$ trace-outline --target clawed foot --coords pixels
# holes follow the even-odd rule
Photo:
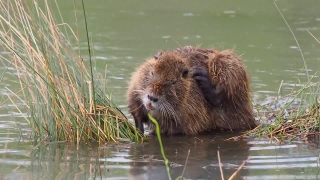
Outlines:
[[[221,96],[219,93],[215,84],[213,84],[206,69],[205,69],[201,67],[196,67],[194,68],[193,69],[193,73],[192,77],[194,78],[197,83],[199,88],[201,89],[204,96],[204,97],[208,103],[214,106],[220,106],[222,102],[221,103],[222,99]]]

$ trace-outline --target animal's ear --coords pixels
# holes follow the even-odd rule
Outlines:
[[[163,52],[165,52],[165,50],[158,52],[155,56],[154,54],[154,59],[157,60],[162,56]]]
[[[189,70],[188,69],[184,69],[182,72],[182,76],[183,78],[187,78],[189,73]]]

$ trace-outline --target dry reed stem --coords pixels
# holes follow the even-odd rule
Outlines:
[[[224,176],[222,168],[222,163],[221,162],[219,150],[217,152],[219,167],[220,169],[221,179],[224,180]]]
[[[248,160],[243,161],[243,162],[238,168],[230,177],[228,180],[232,180],[234,178],[236,178],[234,177],[238,174],[245,164],[250,158],[249,156],[247,159]]]
[[[15,104],[13,100],[9,95],[8,98],[15,107],[19,112],[21,114],[23,114],[19,107],[18,107],[16,103]],[[29,123],[31,122],[26,118],[28,117],[23,116],[25,120]],[[11,90],[7,89],[8,90],[12,92]],[[16,95],[16,97],[17,97],[17,96]]]
[[[190,153],[190,149],[189,148],[186,159],[182,173],[181,177],[183,178],[186,168],[188,161]]]
[[[49,138],[48,134],[45,138],[40,141],[37,145],[33,147],[33,149],[37,149],[43,142]],[[31,152],[30,151],[30,153],[31,153]]]
[[[310,35],[320,44],[320,41],[308,30],[307,30]]]
[[[67,26],[70,30],[75,39],[79,40],[69,25],[65,23],[56,24],[47,0],[44,1],[45,12],[41,9],[37,0],[32,0],[29,4],[25,1],[8,1],[0,0],[0,36],[3,46],[12,53],[6,61],[12,62],[17,70],[17,75],[22,91],[22,102],[30,104],[31,115],[36,115],[35,120],[32,122],[34,127],[42,128],[42,132],[50,131],[58,136],[58,132],[63,134],[60,135],[70,141],[73,139],[78,142],[84,138],[90,138],[97,135],[98,140],[110,138],[115,141],[115,137],[119,138],[123,135],[129,137],[134,133],[134,129],[123,115],[119,109],[114,109],[111,101],[104,93],[102,89],[99,89],[99,93],[91,91],[92,85],[91,76],[88,72],[83,60],[80,56],[80,50],[78,55],[73,51],[67,39],[59,29],[59,26]],[[97,113],[98,109],[92,105],[96,103],[92,97],[97,95],[103,99],[97,99],[102,102],[101,107],[112,109]],[[101,124],[102,121],[97,121],[97,117],[103,120],[104,125]],[[34,129],[36,134],[40,133],[39,129]],[[32,5],[32,11],[28,6]],[[114,136],[108,133],[116,133]],[[38,106],[33,103],[39,103]],[[99,76],[98,72],[95,76]],[[28,86],[31,82],[32,86]]]
[[[0,106],[4,105],[5,104],[9,101],[11,97],[12,96],[14,96],[22,102],[23,102],[26,107],[29,108],[30,108],[27,103],[26,105],[21,98],[22,97],[17,96],[17,94],[23,92],[26,87],[27,89],[27,86],[24,86],[24,87],[19,90],[20,91],[14,92],[6,87],[7,90],[11,92],[12,95],[11,96],[10,95],[8,95],[9,97],[0,104]]]

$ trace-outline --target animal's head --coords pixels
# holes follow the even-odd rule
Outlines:
[[[156,58],[154,58],[154,62],[152,66],[150,66],[148,77],[148,81],[145,88],[145,92],[142,96],[142,100],[144,105],[148,111],[153,112],[157,112],[164,114],[170,115],[176,109],[178,109],[183,102],[187,95],[190,90],[191,84],[194,82],[191,76],[191,69],[185,59],[171,52],[164,52]]]

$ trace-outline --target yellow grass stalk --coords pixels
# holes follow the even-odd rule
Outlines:
[[[48,136],[50,141],[71,141],[76,142],[92,140],[103,141],[112,141],[116,142],[120,139],[128,139],[132,141],[137,141],[141,140],[141,136],[127,119],[121,111],[112,101],[107,91],[105,81],[98,72],[95,71],[90,60],[89,63],[81,57],[80,52],[73,51],[72,46],[67,34],[63,33],[60,29],[62,27],[67,27],[71,29],[65,22],[57,23],[51,10],[52,5],[50,6],[47,0],[43,1],[41,5],[35,0],[26,1],[22,0],[10,1],[4,0],[0,0],[0,43],[9,54],[0,59],[10,63],[15,67],[16,72],[13,72],[18,79],[22,90],[20,94],[16,94],[27,106],[28,112],[30,116],[30,123],[33,133],[35,139],[41,140]],[[71,35],[76,35],[72,30]],[[75,37],[76,41],[80,38]],[[91,70],[89,74],[88,69]]]

